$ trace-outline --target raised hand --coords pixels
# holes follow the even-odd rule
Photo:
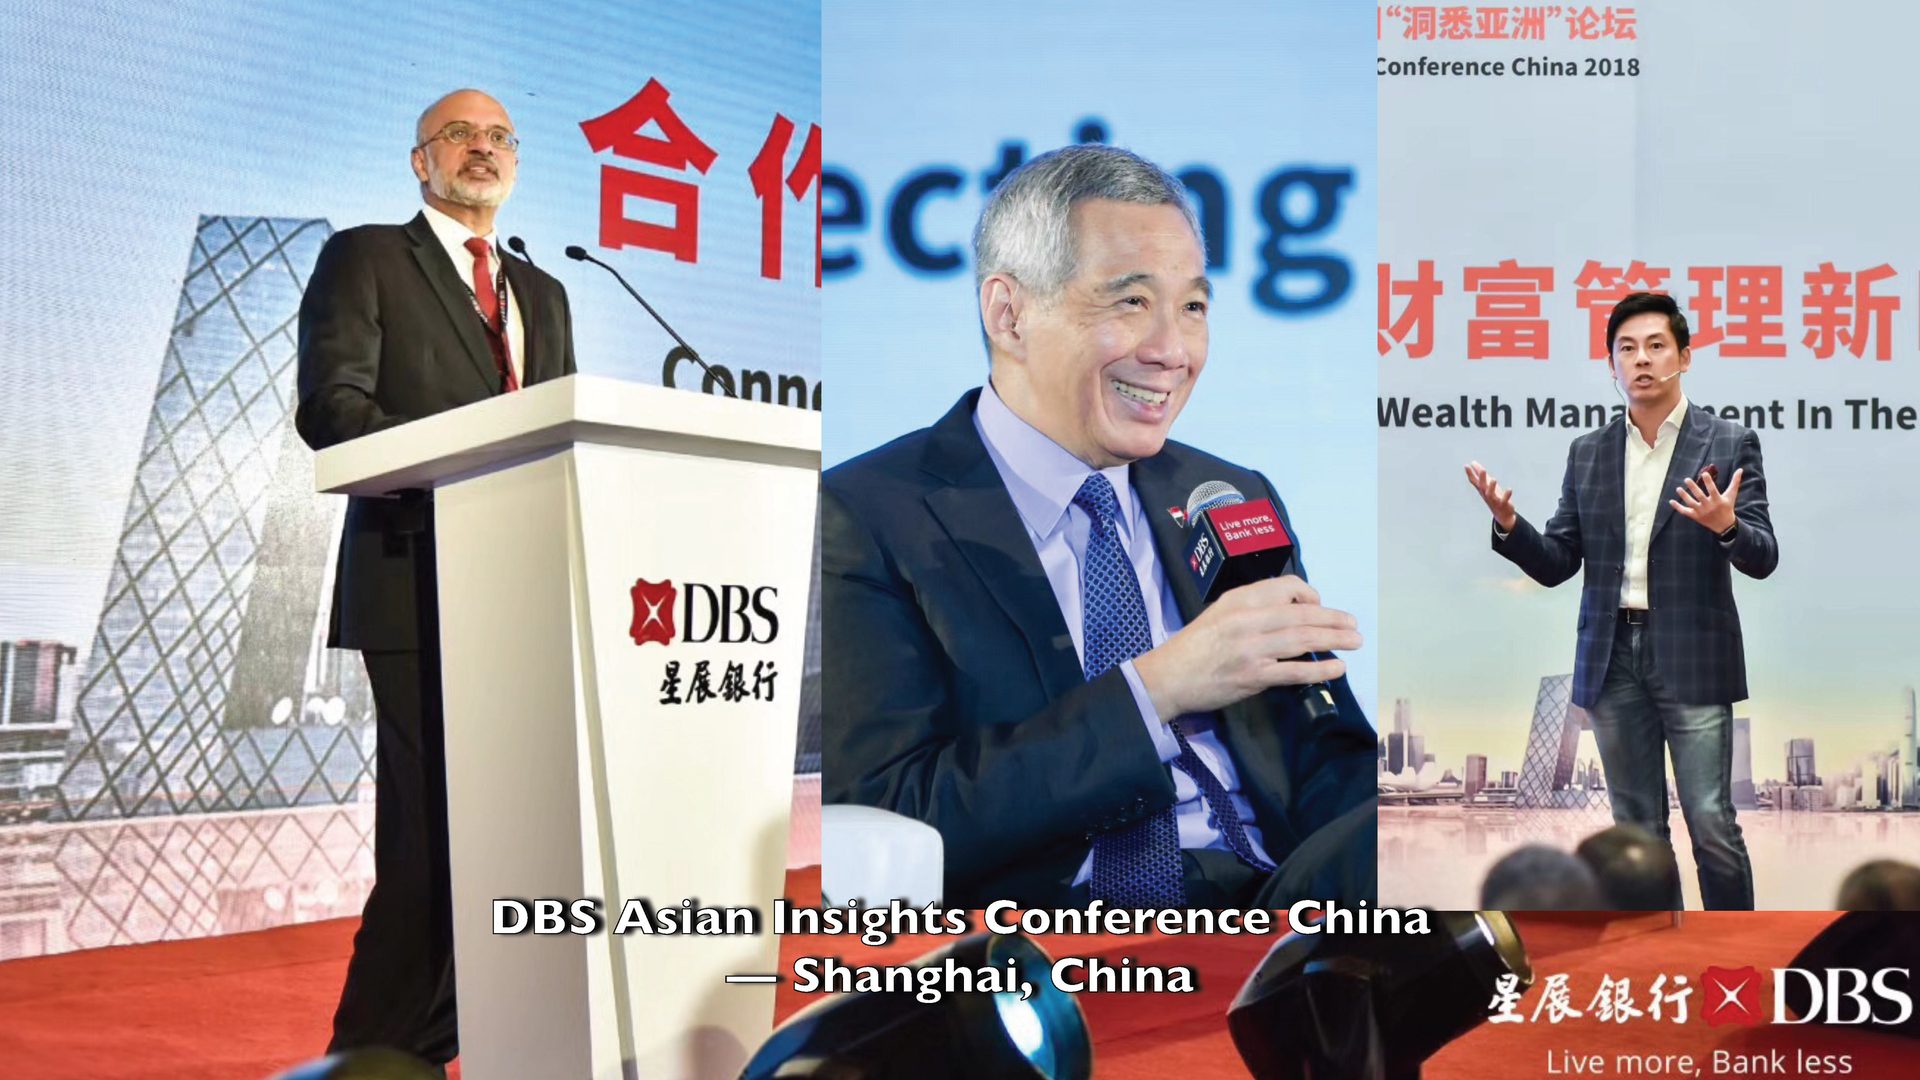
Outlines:
[[[1302,660],[1298,656],[1361,648],[1363,641],[1352,614],[1321,606],[1319,594],[1301,578],[1289,575],[1232,588],[1163,644],[1135,659],[1135,670],[1161,718],[1168,720],[1185,713],[1213,711],[1275,686],[1311,684],[1336,679],[1345,673],[1345,663],[1337,658]]]
[[[1721,492],[1715,481],[1715,471],[1710,467],[1701,473],[1701,483],[1690,477],[1676,491],[1678,498],[1669,501],[1675,512],[1694,521],[1717,535],[1724,532],[1735,524],[1737,499],[1744,469],[1736,469],[1727,488]]]
[[[1503,533],[1511,532],[1518,517],[1512,505],[1513,491],[1499,485],[1494,477],[1476,460],[1465,466],[1466,475],[1470,483],[1480,495],[1493,515],[1496,523]]]

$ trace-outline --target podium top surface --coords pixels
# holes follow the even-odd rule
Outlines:
[[[579,444],[630,447],[819,470],[821,458],[821,417],[809,410],[734,399],[602,377],[574,375],[414,421],[326,449],[315,457],[315,482],[318,491],[357,495],[383,495],[408,488],[430,488]]]

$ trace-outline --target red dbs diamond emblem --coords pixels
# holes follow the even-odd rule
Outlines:
[[[1708,967],[1701,978],[1704,1016],[1709,1027],[1727,1024],[1755,1025],[1763,1022],[1760,1006],[1761,975],[1753,966],[1736,969]]]
[[[670,644],[675,634],[673,619],[676,590],[670,580],[655,584],[644,579],[637,579],[631,590],[633,614],[630,632],[637,646],[651,642]]]

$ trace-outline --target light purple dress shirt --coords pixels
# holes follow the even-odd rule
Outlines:
[[[1091,518],[1071,500],[1094,470],[1012,412],[989,384],[982,390],[974,417],[977,430],[1010,495],[1046,575],[1078,653],[1084,662],[1084,634],[1080,571],[1091,529]],[[1119,533],[1140,584],[1155,647],[1185,625],[1154,548],[1146,510],[1131,484],[1127,465],[1103,469],[1116,494],[1120,510]],[[1168,764],[1175,788],[1175,808],[1180,847],[1230,849],[1221,831],[1210,824],[1208,809],[1195,781],[1174,760],[1180,755],[1176,738],[1155,710],[1131,659],[1120,665],[1161,761]],[[1256,854],[1268,858],[1232,761],[1218,735],[1213,715],[1188,715],[1182,722],[1195,753],[1228,790]],[[1091,879],[1091,849],[1074,879],[1076,885]]]

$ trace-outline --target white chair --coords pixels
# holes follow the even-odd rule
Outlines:
[[[832,803],[821,807],[822,902],[836,906],[854,899],[867,906],[882,906],[897,898],[916,907],[940,901],[944,889],[943,868],[944,849],[941,835],[931,826],[906,816],[867,806]]]

